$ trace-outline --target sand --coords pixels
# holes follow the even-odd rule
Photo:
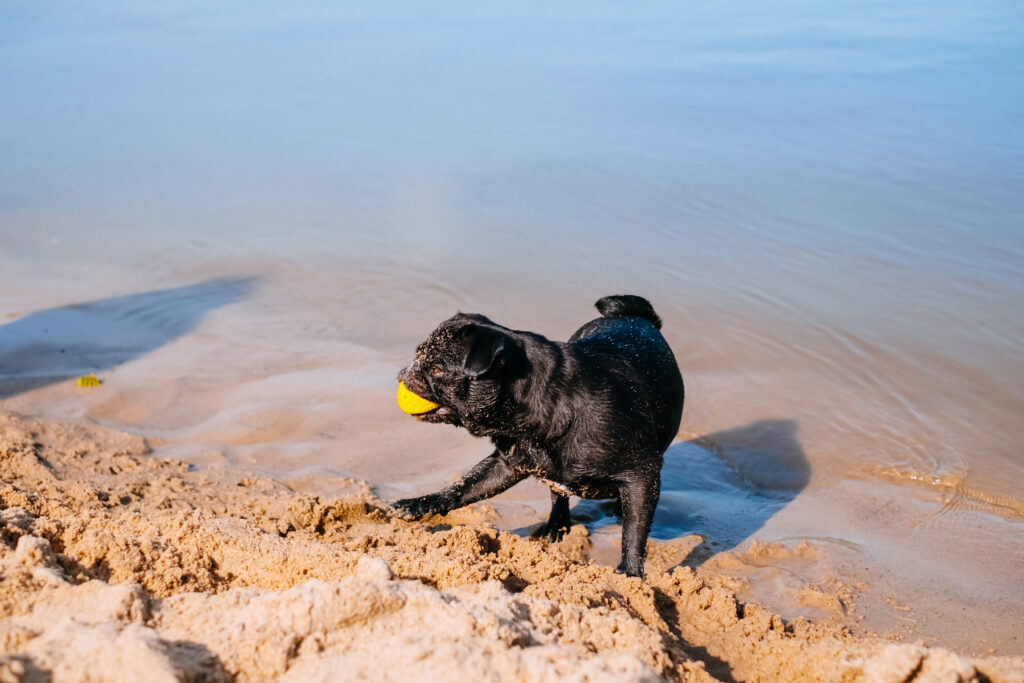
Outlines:
[[[827,621],[787,620],[756,604],[739,601],[727,575],[713,568],[696,572],[679,561],[701,542],[696,538],[652,545],[646,580],[625,577],[585,559],[589,540],[582,526],[557,545],[495,530],[487,504],[413,523],[395,518],[364,482],[352,481],[350,494],[330,499],[293,491],[279,482],[232,469],[197,469],[182,462],[153,458],[144,438],[91,425],[52,423],[0,413],[0,680],[300,681],[317,680],[469,680],[902,681],[1024,681],[1024,657],[971,658],[942,649],[857,634]],[[837,602],[850,597],[809,586],[810,601]]]

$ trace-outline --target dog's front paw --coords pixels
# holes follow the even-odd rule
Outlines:
[[[571,522],[568,520],[563,521],[559,520],[548,520],[530,535],[535,538],[545,538],[552,543],[556,543],[562,540],[570,532]]]
[[[444,497],[439,494],[431,494],[419,497],[407,499],[403,499],[396,501],[391,505],[393,509],[399,517],[410,519],[414,519],[433,514],[443,514],[449,511],[449,507],[446,503]]]

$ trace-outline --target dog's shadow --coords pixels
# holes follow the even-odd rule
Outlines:
[[[810,468],[797,435],[797,424],[790,420],[761,420],[742,427],[722,431],[673,445],[666,451],[662,473],[662,489],[651,532],[651,538],[664,541],[696,534],[706,539],[686,558],[685,564],[698,565],[715,552],[732,549],[761,529],[772,516],[796,497],[806,486],[810,477]],[[617,501],[580,500],[571,511],[573,522],[582,523],[592,532],[619,522]]]
[[[244,299],[258,283],[257,277],[212,279],[186,286],[131,294],[38,311],[0,326],[0,400],[87,373],[108,370],[153,351],[191,331],[207,313],[216,308]]]

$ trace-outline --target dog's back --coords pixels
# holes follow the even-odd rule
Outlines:
[[[599,378],[603,385],[600,389],[621,409],[619,416],[644,415],[646,424],[637,426],[652,430],[659,452],[667,448],[677,433],[681,419],[684,397],[683,380],[673,353],[660,331],[662,321],[647,300],[635,295],[613,295],[598,300],[595,305],[602,316],[585,324],[570,338],[569,344],[584,370],[581,376]],[[645,411],[628,410],[639,401],[647,407]]]

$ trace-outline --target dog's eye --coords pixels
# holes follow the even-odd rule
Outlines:
[[[444,374],[444,370],[442,366],[436,365],[431,368],[430,372],[433,376],[438,377]]]

